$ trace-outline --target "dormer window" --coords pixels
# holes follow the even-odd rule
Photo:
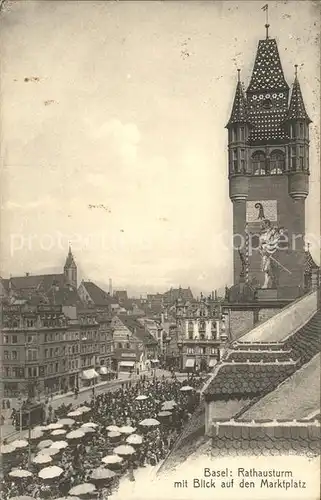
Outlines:
[[[262,108],[266,110],[267,110],[271,109],[273,104],[272,103],[271,99],[269,98],[265,99],[264,99],[262,103]]]

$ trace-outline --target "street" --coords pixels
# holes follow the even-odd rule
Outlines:
[[[61,404],[69,405],[71,402],[74,407],[78,406],[86,401],[90,401],[92,397],[92,390],[93,386],[89,387],[81,388],[77,398],[76,399],[74,394],[70,392],[66,394],[54,396],[52,400],[50,400],[50,404],[55,411]],[[95,389],[95,394],[106,392],[111,392],[123,384],[132,381],[137,381],[141,375],[145,375],[148,379],[153,377],[153,371],[147,371],[138,376],[133,374],[130,378],[128,373],[119,373],[119,378],[114,380],[97,383]],[[0,435],[0,442],[5,439],[9,442],[20,437],[20,434],[11,423],[10,414],[11,416],[12,409],[3,411],[5,418],[5,424],[0,427],[1,432]],[[160,379],[163,375],[167,378],[171,377],[171,372],[161,369],[156,369],[156,377]],[[176,373],[177,378],[181,380],[187,378],[187,374]],[[23,438],[28,436],[28,430],[22,430],[21,437]]]

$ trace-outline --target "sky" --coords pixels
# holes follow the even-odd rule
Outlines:
[[[245,87],[249,83],[258,41],[265,37],[263,2],[255,1],[124,2],[44,1],[6,2],[0,15],[1,81],[1,276],[60,272],[70,243],[78,266],[78,277],[104,283],[112,278],[114,288],[126,288],[133,294],[164,290],[179,285],[206,292],[232,283],[232,253],[230,247],[232,228],[232,205],[228,197],[226,126],[233,100],[239,66]],[[299,78],[308,113],[312,120],[310,154],[310,194],[307,201],[306,220],[313,255],[319,263],[320,193],[319,180],[320,69],[319,2],[301,1],[269,2],[270,36],[276,38],[286,79],[292,85],[295,64],[299,64]]]

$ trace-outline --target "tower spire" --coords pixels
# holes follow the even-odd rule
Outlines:
[[[268,18],[268,4],[265,4],[262,8],[263,11],[265,11],[266,17],[266,21],[265,25],[266,31],[266,39],[269,39],[269,28],[270,26]]]
[[[227,126],[237,123],[247,123],[247,107],[246,100],[242,86],[240,75],[240,69],[237,69],[238,74],[237,79],[237,83],[235,95],[231,114],[230,119]]]
[[[307,123],[311,123],[311,120],[308,115],[306,111],[304,101],[302,95],[300,84],[298,78],[298,66],[296,63],[295,68],[295,75],[289,107],[287,116],[287,120],[303,120],[307,122]]]

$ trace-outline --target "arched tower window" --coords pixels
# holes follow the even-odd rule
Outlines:
[[[256,151],[252,156],[253,175],[266,175],[266,158],[265,153],[261,151]]]
[[[278,150],[276,150],[271,153],[270,160],[270,174],[273,175],[278,174],[282,174],[285,168],[285,156],[283,152]]]

